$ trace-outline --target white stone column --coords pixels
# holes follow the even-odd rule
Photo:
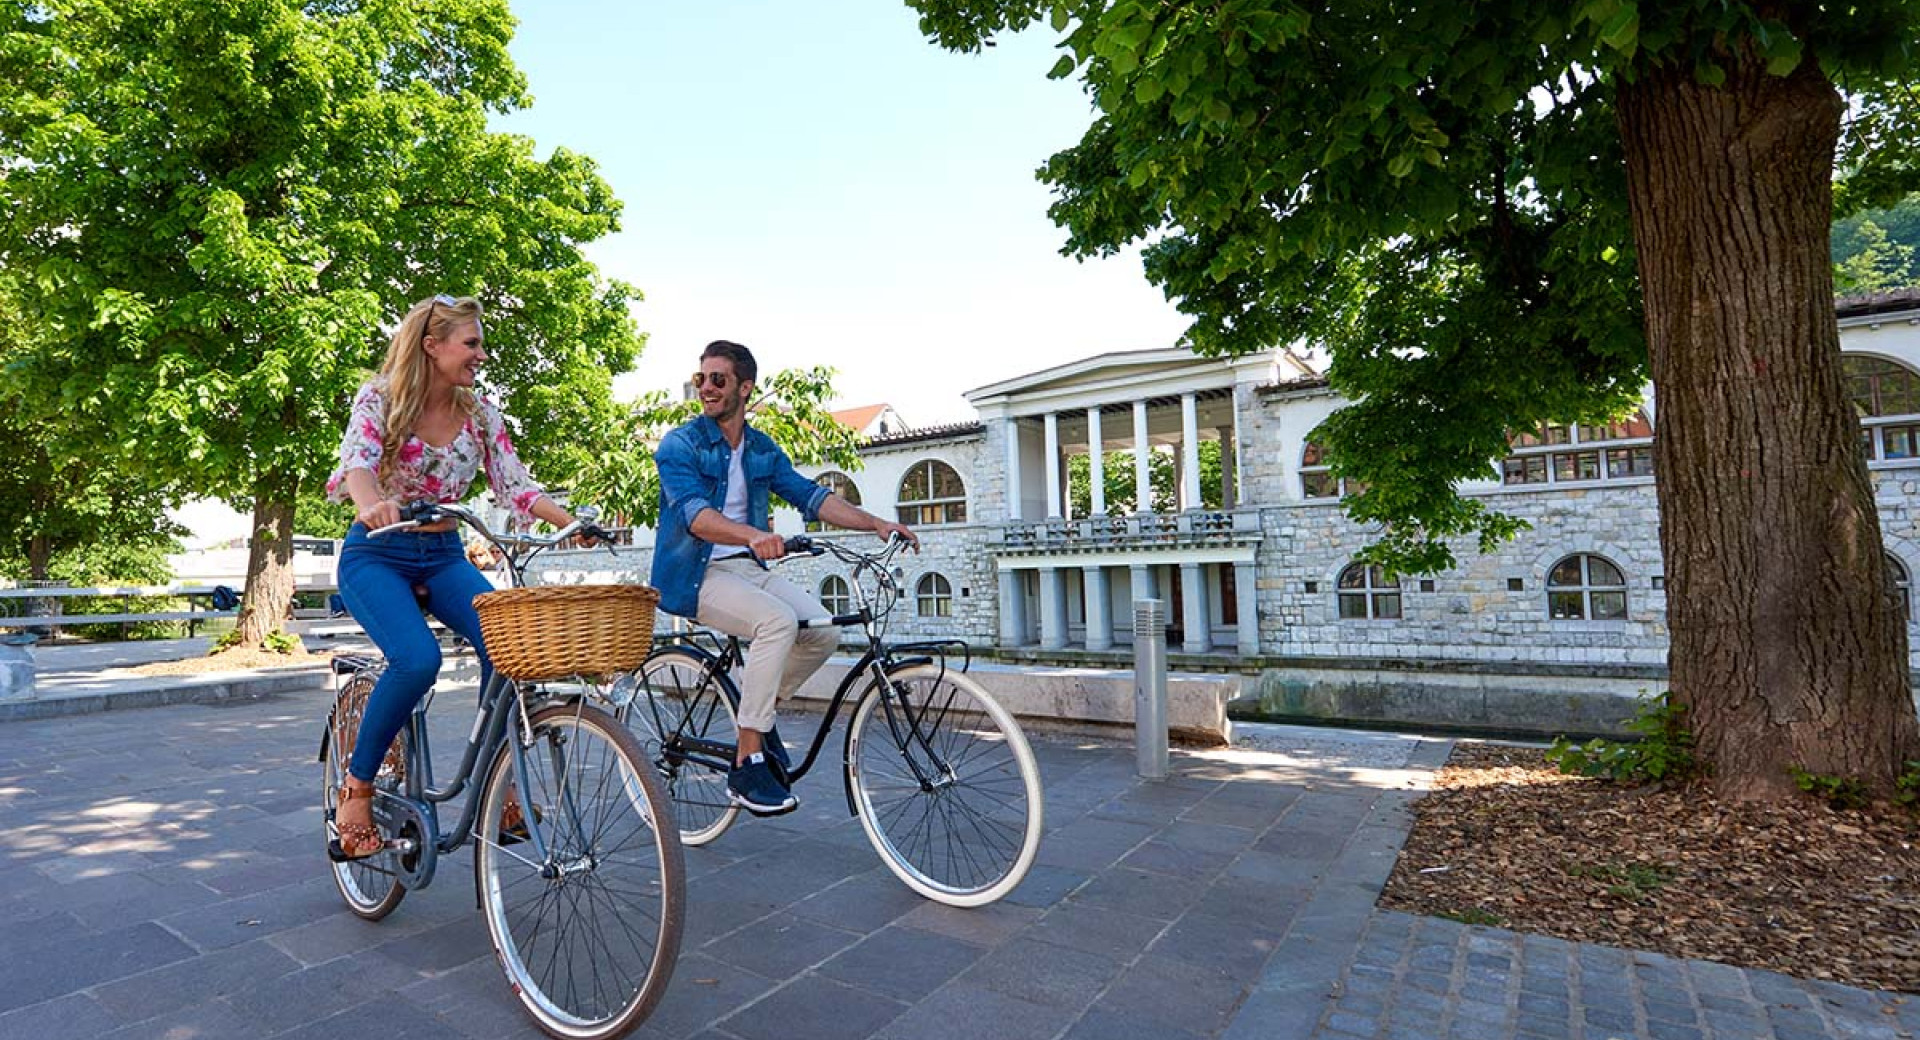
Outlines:
[[[1259,655],[1260,650],[1260,637],[1258,611],[1257,566],[1252,562],[1238,562],[1233,565],[1235,585],[1237,628],[1236,650],[1243,657]]]
[[[1009,648],[1022,646],[1026,643],[1028,626],[1023,576],[1021,572],[1012,570],[1001,570],[998,575],[1000,616],[999,621],[1000,645]]]
[[[1195,394],[1190,392],[1181,394],[1182,426],[1181,508],[1188,510],[1200,508],[1202,501],[1198,452],[1197,404]]]
[[[1152,569],[1146,564],[1135,564],[1130,566],[1131,590],[1131,599],[1136,601],[1155,597],[1155,586]]]
[[[1046,482],[1046,506],[1048,519],[1058,519],[1063,516],[1061,491],[1058,419],[1056,413],[1049,412],[1044,415],[1044,458]]]
[[[1184,562],[1180,567],[1184,636],[1182,648],[1185,653],[1207,653],[1212,647],[1208,625],[1208,593],[1201,564]]]
[[[1135,513],[1147,513],[1153,511],[1150,456],[1151,452],[1148,429],[1147,404],[1145,400],[1136,400],[1132,403],[1134,434],[1135,489]]]
[[[1104,442],[1100,406],[1091,406],[1087,410],[1090,483],[1091,499],[1091,516],[1104,516],[1107,512],[1104,485]]]
[[[1006,464],[1005,471],[1006,493],[1006,513],[1008,521],[1019,521],[1023,519],[1023,484],[1021,470],[1021,450],[1020,425],[1017,417],[1009,416],[1005,419],[1006,442]]]
[[[1223,428],[1216,431],[1219,438],[1221,457],[1221,473],[1220,501],[1222,510],[1233,509],[1238,503],[1236,492],[1236,456],[1237,447],[1233,442],[1231,429]]]
[[[1067,617],[1064,576],[1057,568],[1044,566],[1039,569],[1040,627],[1041,646],[1045,649],[1063,649],[1067,644]]]
[[[1097,565],[1082,568],[1085,623],[1085,648],[1089,651],[1104,651],[1113,647],[1113,628],[1109,596],[1109,588],[1105,569]]]

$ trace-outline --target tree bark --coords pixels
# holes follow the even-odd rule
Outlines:
[[[29,578],[34,581],[47,581],[53,549],[52,540],[45,536],[36,534],[29,538],[27,556]]]
[[[295,580],[292,564],[295,482],[266,478],[256,489],[246,583],[237,627],[241,646],[257,647],[268,633],[281,629],[292,602]]]
[[[1646,70],[1620,90],[1619,113],[1657,405],[1655,455],[1668,604],[1671,688],[1724,795],[1754,799],[1785,797],[1794,790],[1791,769],[1856,778],[1884,791],[1908,759],[1920,757],[1920,731],[1911,697],[1905,621],[1884,561],[1878,514],[1860,443],[1860,425],[1843,383],[1828,250],[1832,173],[1843,102],[1811,56],[1790,76],[1768,76],[1757,55],[1721,55],[1729,76],[1720,88],[1697,83],[1691,68]]]

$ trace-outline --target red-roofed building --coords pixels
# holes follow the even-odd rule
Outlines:
[[[833,411],[831,415],[835,420],[852,430],[861,438],[880,438],[904,432],[910,428],[891,405],[884,403],[875,404]]]

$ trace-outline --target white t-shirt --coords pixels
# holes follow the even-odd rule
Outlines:
[[[748,524],[748,491],[743,471],[744,439],[742,445],[732,450],[729,463],[726,497],[721,512],[726,518],[740,524]],[[727,545],[716,546],[710,557],[710,561],[751,554],[751,550],[746,546]]]

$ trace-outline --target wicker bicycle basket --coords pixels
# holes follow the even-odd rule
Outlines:
[[[597,584],[516,588],[480,594],[474,599],[488,656],[497,672],[517,681],[542,681],[574,676],[598,676],[631,670],[641,665],[651,648],[658,591],[648,586]]]

